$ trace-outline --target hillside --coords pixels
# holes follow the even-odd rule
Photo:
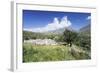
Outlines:
[[[89,25],[91,24],[87,25],[83,27],[79,30],[80,32],[89,33],[90,33],[91,29],[91,25]]]

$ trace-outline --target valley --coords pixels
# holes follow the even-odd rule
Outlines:
[[[57,61],[74,60],[78,60],[91,59],[91,43],[90,45],[91,41],[90,30],[89,24],[88,26],[82,27],[80,30],[80,32],[77,32],[71,29],[71,30],[66,28],[66,29],[64,28],[52,31],[46,32],[41,32],[43,33],[38,32],[24,31],[23,32],[23,62],[32,62],[49,61]]]

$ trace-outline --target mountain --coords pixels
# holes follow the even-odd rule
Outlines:
[[[71,26],[69,27],[65,28],[67,27],[63,28],[62,28],[50,31],[46,32],[43,33],[45,33],[58,34],[62,34],[65,30],[66,29],[70,30],[71,31],[75,31]]]
[[[83,27],[78,31],[82,32],[90,32],[91,30],[91,25],[90,24]]]
[[[79,32],[81,34],[90,36],[91,34],[91,25],[89,24],[85,26],[80,29]]]
[[[46,32],[47,33],[58,34],[62,34],[65,30],[67,28],[62,28],[58,29]]]

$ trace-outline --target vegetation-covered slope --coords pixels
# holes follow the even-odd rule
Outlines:
[[[47,61],[58,61],[71,60],[75,60],[90,59],[91,57],[91,40],[90,29],[90,25],[85,27],[84,27],[80,29],[80,32],[70,31],[72,30],[65,29],[61,31],[62,33],[63,34],[59,33],[60,34],[56,33],[53,32],[57,32],[55,31],[52,32],[54,33],[45,32],[47,33],[39,33],[35,32],[23,31],[23,40],[27,40],[32,39],[30,40],[35,39],[33,40],[38,39],[51,39],[55,41],[60,43],[61,44],[53,45],[34,45],[31,43],[25,43],[24,41],[23,46],[23,62],[32,62]]]

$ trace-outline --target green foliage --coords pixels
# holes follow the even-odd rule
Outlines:
[[[83,48],[75,45],[74,44],[71,48],[70,54],[71,52],[72,56],[75,56],[73,57],[77,60],[88,59],[92,58],[91,57],[89,53],[89,52],[86,51],[80,48]]]
[[[49,39],[53,39],[58,36],[60,36],[58,34],[54,34],[50,33],[49,34],[43,33],[38,33],[26,31],[23,31],[23,40],[36,39],[46,39],[44,38]]]
[[[45,34],[41,33],[38,33],[23,31],[23,40],[36,39],[50,39],[54,40],[59,43],[63,43],[64,44],[52,45],[33,45],[30,43],[31,44],[26,43],[28,44],[24,43],[23,46],[23,62],[32,62],[47,61],[57,61],[72,60],[77,60],[86,59],[90,59],[89,53],[91,52],[91,38],[90,34],[84,32],[80,33],[72,31],[66,29],[63,33],[64,34],[56,34],[48,33],[50,34],[46,33]],[[74,44],[77,46],[76,49],[83,50],[85,50],[85,53],[81,52],[78,52],[74,50],[75,51],[71,50],[71,49]],[[70,46],[66,45],[66,43],[71,45]]]
[[[80,34],[79,34],[75,41],[76,41],[78,42],[73,42],[78,46],[83,47],[84,50],[90,51],[91,49],[91,39],[90,35],[87,35],[86,33],[86,35],[82,33]]]
[[[68,48],[66,46],[60,45],[55,45],[51,46],[47,45],[49,46],[45,45],[44,46],[42,45],[36,45],[32,46],[32,44],[24,44],[23,47],[23,62],[33,62],[46,61],[58,61],[71,60],[69,59],[74,60],[74,57],[70,56],[72,55],[68,53]]]
[[[77,32],[70,31],[66,29],[63,34],[64,40],[66,43],[70,44],[71,47],[72,43],[78,45],[76,46],[84,47],[82,49],[89,51],[91,50],[91,37],[90,33],[88,34],[84,32],[80,33],[75,33]]]
[[[73,41],[74,41],[77,36],[77,33],[71,31],[66,29],[63,34],[64,38],[64,41],[68,43],[68,45],[69,43],[71,47]]]
[[[63,42],[64,37],[62,36],[64,35],[57,35],[52,39],[58,42]]]
[[[70,51],[69,52],[70,48],[69,46],[59,45],[36,45],[28,44],[24,43],[23,48],[23,62],[33,62],[48,61],[58,61],[73,60],[87,59],[91,58],[85,53],[80,52],[80,53],[76,51],[73,52],[72,50]],[[78,48],[80,48],[79,46]]]

